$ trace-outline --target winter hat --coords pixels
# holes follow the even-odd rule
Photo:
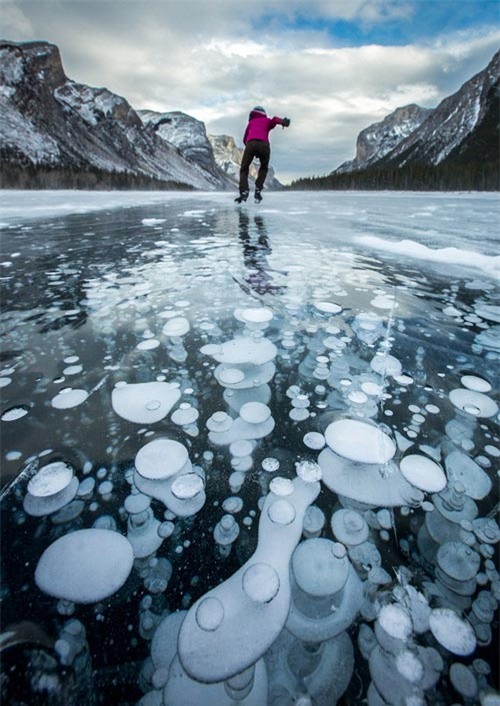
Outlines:
[[[267,115],[266,112],[266,110],[261,106],[255,106],[252,110],[252,112],[258,112],[264,114],[262,115]]]

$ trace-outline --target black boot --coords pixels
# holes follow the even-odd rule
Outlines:
[[[255,189],[255,192],[254,197],[255,203],[260,203],[262,200],[261,190],[259,189]]]
[[[240,191],[240,196],[235,199],[236,204],[237,203],[241,203],[246,201],[248,197],[249,193],[248,191],[242,191],[241,193]]]

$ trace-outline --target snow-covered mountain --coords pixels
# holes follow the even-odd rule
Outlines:
[[[358,136],[356,146],[356,155],[354,159],[346,162],[336,169],[335,173],[349,172],[365,168],[390,152],[401,142],[417,129],[433,110],[425,109],[415,104],[411,104],[406,106],[398,108],[388,115],[381,121],[373,124],[361,131]]]
[[[239,172],[244,150],[237,147],[233,137],[226,135],[207,135],[213,150],[214,157],[220,169],[237,184],[239,180]],[[265,184],[266,189],[281,189],[283,186],[276,177],[274,169],[270,164]],[[250,182],[254,182],[257,177],[258,171],[258,163],[253,162],[250,167],[249,174]]]
[[[182,185],[202,189],[220,189],[229,187],[227,178],[212,160],[200,159],[193,153],[192,157],[158,134],[151,124],[144,124],[139,115],[125,99],[104,88],[95,88],[72,81],[65,76],[58,48],[46,42],[16,43],[2,40],[0,47],[0,151],[3,186],[22,185],[22,178],[36,180],[38,186],[78,185],[82,186],[107,185],[169,186]]]
[[[341,165],[332,174],[349,173],[370,167],[376,169],[386,168],[399,169],[404,166],[419,165],[430,167],[449,164],[481,163],[498,161],[500,52],[497,52],[487,67],[469,80],[456,92],[442,101],[436,108],[427,111],[417,106],[407,106],[396,110],[379,123],[369,126],[358,135],[356,158]]]

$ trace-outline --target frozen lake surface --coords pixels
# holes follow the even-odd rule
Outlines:
[[[357,192],[266,193],[263,204],[236,206],[230,193],[6,192],[0,194],[2,363],[0,367],[2,456],[2,697],[9,703],[168,706],[390,704],[459,703],[498,704],[498,570],[500,297],[499,195]]]

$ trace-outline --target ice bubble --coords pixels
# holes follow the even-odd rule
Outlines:
[[[257,402],[249,402],[241,406],[240,415],[245,422],[252,424],[262,424],[268,420],[271,415],[271,411],[267,405]]]
[[[403,678],[412,683],[419,683],[422,678],[424,670],[422,664],[415,654],[408,650],[403,650],[396,655],[396,668]]]
[[[495,305],[491,305],[479,303],[475,305],[475,310],[477,315],[486,320],[495,322],[500,323],[500,306]]]
[[[72,365],[74,366],[69,366],[64,369],[63,371],[63,375],[68,376],[74,375],[79,373],[83,370],[83,366],[79,365]]]
[[[35,573],[35,582],[44,593],[76,603],[95,603],[114,594],[126,581],[132,568],[134,556],[131,544],[124,536],[114,531],[93,528],[74,531],[58,539],[45,550],[40,558]]]
[[[400,361],[390,354],[385,353],[383,354],[377,354],[372,360],[370,364],[373,371],[383,376],[389,376],[393,377],[400,376],[402,371],[402,367]]]
[[[25,405],[19,405],[10,408],[4,411],[1,415],[0,420],[8,422],[15,421],[27,415],[29,411],[29,407]]]
[[[278,593],[280,586],[279,575],[273,567],[265,563],[259,562],[250,565],[243,574],[242,579],[242,583],[243,589],[247,596],[257,603],[269,603]]]
[[[153,218],[145,218],[140,222],[144,225],[149,226],[153,226],[158,225],[163,223],[167,220],[165,219]]]
[[[165,336],[172,337],[182,337],[189,331],[190,327],[189,320],[184,317],[175,317],[168,320],[166,324],[163,327],[162,331]]]
[[[211,632],[216,630],[222,623],[224,619],[224,609],[223,605],[219,599],[215,597],[206,597],[199,604],[196,611],[196,621],[198,625],[202,630]]]
[[[487,381],[483,379],[476,376],[466,375],[461,378],[461,382],[464,387],[471,390],[483,393],[489,392],[492,388],[491,384]]]
[[[195,423],[199,417],[199,413],[198,410],[187,403],[181,403],[178,409],[171,414],[171,419],[173,423],[181,426],[185,426]]]
[[[463,484],[466,494],[476,500],[482,499],[488,495],[492,487],[492,482],[488,475],[481,469],[479,465],[466,454],[458,450],[454,450],[445,458],[445,466],[450,483],[459,482]]]
[[[390,636],[399,640],[405,641],[409,639],[413,631],[411,618],[409,614],[402,606],[395,604],[389,604],[382,607],[377,618],[379,624],[385,631]]]
[[[158,532],[159,536],[163,539],[170,537],[174,533],[175,526],[171,521],[167,521],[161,523],[158,528]]]
[[[254,446],[249,440],[241,439],[243,440],[238,440],[230,444],[229,450],[232,455],[239,458],[249,456],[253,452]]]
[[[217,432],[224,432],[229,430],[233,424],[233,420],[226,412],[222,411],[214,412],[207,421],[207,427],[210,431]]]
[[[306,482],[315,482],[321,480],[322,476],[322,471],[320,466],[316,462],[305,460],[295,464],[296,468],[297,475],[302,478]]]
[[[489,397],[482,393],[467,389],[458,388],[453,390],[449,393],[449,398],[453,405],[459,409],[473,416],[480,417],[490,417],[496,414],[498,410],[498,405]]]
[[[287,496],[293,493],[294,489],[293,482],[289,479],[279,476],[272,479],[269,485],[269,489],[277,496]]]
[[[263,365],[273,360],[277,354],[277,348],[272,342],[265,338],[261,338],[257,340],[249,337],[242,337],[225,342],[221,345],[219,352],[211,354],[217,362],[233,365],[237,365],[249,363],[256,365]]]
[[[225,514],[216,525],[214,529],[214,538],[217,543],[222,546],[226,546],[231,544],[236,540],[239,535],[240,529],[232,514]]]
[[[124,503],[125,510],[130,514],[137,514],[146,510],[150,505],[151,501],[150,497],[141,493],[136,493],[126,497]]]
[[[378,295],[370,302],[372,306],[382,309],[391,309],[398,306],[398,305],[395,301],[394,297],[383,294]]]
[[[326,441],[322,433],[316,432],[308,432],[304,435],[303,440],[304,444],[309,448],[315,450],[320,450],[326,445]]]
[[[314,305],[317,310],[323,313],[332,314],[337,314],[342,311],[342,307],[339,305],[332,302],[326,301],[314,301]]]
[[[317,505],[312,505],[307,508],[304,518],[303,529],[303,533],[306,538],[316,537],[320,535],[325,523],[325,516],[322,510]]]
[[[271,457],[268,457],[263,460],[261,464],[264,471],[271,473],[278,471],[280,466],[280,462],[276,459]]]
[[[73,478],[73,468],[63,461],[56,461],[41,468],[35,476],[31,478],[28,484],[28,492],[32,495],[38,497],[44,497],[51,496],[65,489],[71,482]]]
[[[290,524],[294,521],[296,515],[294,507],[291,503],[283,499],[279,499],[270,504],[268,508],[268,515],[272,522],[278,525],[284,526]]]
[[[449,673],[450,680],[454,688],[466,699],[473,699],[477,696],[478,690],[478,686],[476,678],[472,670],[462,663],[455,662],[451,665]]]
[[[439,547],[436,557],[437,563],[440,569],[448,576],[458,581],[465,582],[475,578],[480,566],[480,555],[475,551],[461,542],[450,541],[443,544]]]
[[[0,377],[0,388],[6,387],[7,386],[12,382],[12,378],[8,377]]]
[[[235,514],[241,511],[243,507],[243,500],[236,496],[232,496],[225,499],[222,505],[223,510],[227,513]]]
[[[333,595],[343,588],[347,580],[349,569],[349,563],[344,546],[323,538],[312,538],[301,542],[296,549],[292,557],[292,568],[294,577],[299,587],[310,596],[329,596]]]
[[[459,656],[466,656],[472,654],[476,648],[476,638],[472,626],[454,611],[448,608],[437,608],[432,610],[429,619],[430,630],[439,644],[452,653]]]
[[[343,457],[356,462],[378,464],[386,463],[393,457],[396,451],[396,446],[390,437],[379,428],[365,422],[351,419],[345,419],[331,423],[324,432],[327,444],[334,452]]]
[[[372,381],[365,381],[361,383],[361,389],[366,395],[373,396],[380,396],[383,392],[383,388],[378,384]]]
[[[183,500],[192,499],[203,490],[204,486],[203,479],[195,473],[184,473],[174,480],[171,486],[171,493],[177,498]]]
[[[216,376],[219,382],[223,384],[232,385],[242,382],[245,378],[245,373],[238,368],[230,367],[223,367],[220,369],[218,369]]]
[[[140,475],[144,478],[152,480],[166,479],[176,474],[188,463],[189,459],[187,450],[183,445],[176,441],[167,439],[157,439],[148,443],[140,449],[135,458],[135,466]]]
[[[75,407],[83,403],[88,397],[88,392],[82,389],[77,389],[67,388],[60,391],[56,396],[52,398],[51,403],[52,406],[57,409],[66,409]]]
[[[170,383],[154,381],[156,382],[128,384],[115,387],[112,392],[112,405],[115,412],[122,418],[136,423],[145,424],[158,422],[166,416],[181,397],[181,393],[177,387]]]
[[[331,525],[332,531],[336,539],[347,546],[355,546],[366,541],[369,534],[369,528],[364,518],[356,511],[348,509],[341,509],[332,514]]]
[[[396,382],[400,385],[406,386],[412,384],[414,381],[412,377],[407,375],[394,375],[393,377],[395,381]]]
[[[492,518],[485,517],[483,518],[477,518],[472,521],[472,525],[473,531],[479,540],[484,543],[491,544],[497,544],[500,540],[500,529],[496,521]]]
[[[410,484],[426,492],[437,493],[444,489],[447,483],[446,475],[440,465],[428,458],[418,454],[409,454],[400,461],[399,467],[402,474]]]
[[[238,312],[240,320],[252,324],[265,324],[269,322],[273,318],[273,314],[271,310],[263,307],[257,308],[247,308],[239,310]]]

